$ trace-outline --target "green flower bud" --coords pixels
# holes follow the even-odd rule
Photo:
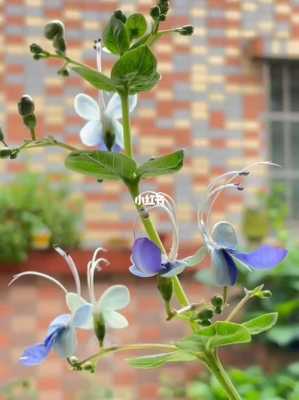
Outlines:
[[[191,36],[194,32],[194,27],[190,25],[186,26],[184,26],[175,30],[175,31],[184,36]]]
[[[160,8],[157,6],[153,7],[150,11],[150,16],[155,20],[159,19],[161,14],[160,13]]]
[[[204,326],[207,327],[205,326],[210,326],[212,324],[211,320],[207,319],[206,320],[202,320],[200,321],[200,325]]]
[[[61,37],[65,36],[64,35],[65,30],[64,25],[61,21],[57,20],[54,20],[45,25],[44,32],[45,37],[49,40],[53,40],[56,36]]]
[[[165,14],[161,14],[159,18],[159,20],[163,22],[164,21],[166,20],[166,15]]]
[[[60,68],[62,69],[58,70],[57,74],[58,72],[58,76],[59,75],[63,77],[69,77],[70,73],[69,75],[69,72],[67,68]]]
[[[12,153],[13,153],[13,150],[9,149],[1,149],[0,152],[0,158],[4,159],[6,158],[10,158]]]
[[[202,320],[204,320],[211,319],[214,315],[214,311],[212,309],[206,308],[208,309],[204,309],[198,313],[198,318]]]
[[[169,0],[159,0],[158,5],[161,11],[161,15],[162,13],[166,19],[166,16],[169,10]]]
[[[114,14],[115,18],[119,19],[121,22],[126,23],[127,19],[126,15],[120,10],[118,10],[114,12]]]
[[[223,304],[223,298],[220,296],[214,296],[211,300],[211,304],[215,307],[221,307]]]
[[[36,126],[37,122],[36,118],[34,114],[30,115],[27,115],[23,117],[23,121],[26,126],[31,130],[34,130]]]
[[[99,314],[94,314],[93,318],[94,326],[94,330],[98,340],[101,347],[103,346],[104,338],[105,338],[106,330],[105,323],[103,317],[101,313],[97,313]]]
[[[43,51],[42,47],[35,43],[34,43],[30,45],[30,49],[31,53],[35,54],[39,54],[44,52],[44,49]]]
[[[63,37],[61,36],[56,36],[54,40],[53,41],[53,45],[55,49],[59,52],[64,53],[66,50],[66,43]]]
[[[10,151],[12,152],[11,153],[9,158],[12,159],[16,159],[19,153],[19,149],[14,149]]]
[[[221,314],[223,310],[222,307],[223,306],[217,306],[217,308],[216,306],[214,310],[216,314]]]
[[[83,370],[88,371],[91,373],[95,373],[96,372],[96,368],[94,364],[95,363],[89,362],[85,362],[87,363],[84,363],[82,367],[83,367]]]
[[[20,115],[24,117],[25,116],[32,115],[34,112],[35,107],[34,104],[33,99],[28,95],[23,95],[20,100],[18,104],[18,110]]]
[[[172,279],[168,278],[164,278],[160,276],[158,278],[158,284],[157,286],[163,298],[166,303],[169,303],[172,297],[173,289],[173,284]]]

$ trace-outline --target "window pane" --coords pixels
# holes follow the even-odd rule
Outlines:
[[[282,65],[278,64],[273,64],[271,65],[270,66],[270,76],[271,96],[270,95],[271,103],[271,110],[274,111],[282,111],[283,109],[283,76]]]
[[[290,150],[291,158],[291,165],[292,169],[299,171],[299,122],[292,122],[290,131],[291,137],[290,144],[291,148]]]
[[[283,123],[280,121],[272,121],[270,126],[271,132],[271,160],[275,163],[283,165],[285,165],[285,155],[284,157],[285,151],[284,152],[285,146],[285,140]]]
[[[290,63],[289,70],[289,83],[290,89],[289,87],[290,99],[290,105],[291,111],[299,111],[299,63]]]

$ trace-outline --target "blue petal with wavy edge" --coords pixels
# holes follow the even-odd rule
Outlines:
[[[35,345],[29,347],[25,350],[20,358],[21,363],[26,366],[33,366],[38,365],[46,359],[58,338],[65,328],[60,326],[59,326],[48,335],[43,343],[39,343]]]
[[[152,276],[156,275],[161,271],[162,267],[161,263],[162,259],[161,249],[153,242],[144,236],[143,238],[136,239],[133,248],[132,253],[132,257],[133,263],[137,270],[144,274],[148,276]],[[133,274],[132,270],[130,270]]]
[[[227,250],[229,254],[242,263],[246,266],[254,270],[264,270],[271,269],[275,267],[287,256],[288,252],[285,248],[274,247],[269,245],[263,245],[258,249],[253,252],[249,253],[244,253],[231,249]]]

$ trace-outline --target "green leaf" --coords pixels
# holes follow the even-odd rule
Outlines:
[[[138,13],[137,13],[130,15],[128,19],[127,18],[126,26],[130,39],[135,39],[141,37],[146,33],[147,27],[147,22],[145,18],[142,14]]]
[[[286,346],[295,341],[299,339],[299,324],[294,324],[290,325],[281,325],[277,326],[272,329],[266,334],[268,339],[268,340],[275,343],[279,346]]]
[[[114,54],[122,54],[128,50],[130,44],[129,39],[128,32],[125,25],[121,20],[114,16],[112,16],[108,24],[104,30],[103,35],[103,40],[104,46],[108,49]]]
[[[117,89],[117,87],[112,80],[103,74],[99,72],[92,68],[90,68],[86,66],[75,66],[71,67],[71,69],[78,74],[85,80],[91,84],[94,88],[107,91],[111,91],[115,92]]]
[[[120,179],[131,181],[136,179],[136,162],[122,154],[117,153],[100,151],[88,152],[71,152],[65,161],[66,167],[72,170],[86,175],[93,176],[99,179],[115,180]]]
[[[181,169],[183,165],[184,155],[183,149],[176,152],[165,156],[152,159],[146,162],[138,168],[137,172],[140,177],[143,178],[153,177],[173,173]]]
[[[256,335],[261,333],[270,329],[276,324],[278,317],[278,313],[267,313],[269,314],[264,314],[248,321],[242,324],[250,333],[252,335]]]
[[[212,325],[206,328],[202,328],[198,333],[186,338],[175,344],[178,348],[186,352],[189,352],[193,354],[197,354],[202,352],[220,347],[243,343],[247,343],[251,341],[251,336],[249,332],[246,328],[239,324],[223,321],[217,321]]]
[[[175,362],[188,362],[196,360],[196,357],[190,354],[179,351],[173,351],[175,352],[163,353],[147,356],[143,356],[135,358],[128,359],[129,364],[133,367],[141,369],[158,368],[163,366],[168,363]]]
[[[121,86],[125,89],[129,91],[129,94],[134,94],[142,91],[146,91],[152,89],[160,79],[160,76],[157,72],[157,61],[150,49],[146,46],[141,46],[133,50],[126,52],[113,67],[111,74],[111,77],[117,86]]]
[[[251,342],[251,336],[247,328],[239,324],[231,322],[221,321],[217,321],[212,325],[215,330],[213,336],[208,340],[207,346],[209,349],[227,346],[236,344],[247,343]]]

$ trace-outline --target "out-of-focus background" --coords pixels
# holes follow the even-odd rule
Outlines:
[[[270,276],[243,276],[243,282],[248,288],[265,281],[268,288],[273,290],[273,299],[252,304],[245,317],[249,318],[260,309],[280,311],[279,326],[248,349],[236,348],[223,356],[235,367],[252,368],[244,372],[233,370],[232,375],[245,399],[258,400],[299,399],[298,375],[299,321],[299,252],[294,233],[299,212],[299,0],[172,0],[172,12],[167,25],[195,25],[193,38],[176,35],[163,39],[156,48],[162,79],[158,87],[140,97],[134,117],[134,145],[140,161],[152,156],[186,148],[186,163],[179,175],[154,180],[143,188],[170,193],[177,202],[182,254],[188,254],[201,244],[196,224],[196,211],[209,180],[222,173],[261,160],[272,160],[283,167],[270,169],[256,168],[243,194],[226,193],[214,206],[213,221],[226,218],[234,223],[243,239],[243,248],[252,248],[265,241],[287,245],[291,251],[288,260]],[[50,249],[55,243],[71,251],[84,277],[85,266],[94,247],[106,246],[111,266],[98,276],[99,292],[112,283],[126,283],[130,288],[133,300],[127,312],[131,327],[119,333],[113,331],[109,337],[110,343],[175,339],[184,333],[177,324],[165,323],[160,300],[156,294],[154,280],[139,280],[128,275],[129,255],[134,229],[139,231],[133,207],[120,184],[112,182],[96,183],[91,179],[66,171],[63,165],[65,154],[63,150],[51,148],[29,152],[16,160],[0,162],[0,294],[0,399],[98,399],[226,399],[217,385],[201,375],[197,366],[168,368],[160,371],[133,371],[121,357],[111,358],[100,366],[95,377],[71,373],[61,360],[53,355],[42,367],[27,369],[18,365],[18,358],[25,347],[43,338],[49,321],[65,310],[64,298],[57,289],[39,280],[25,279],[8,290],[7,283],[14,273],[31,268],[62,278],[69,289],[73,285],[63,261]],[[115,9],[121,8],[124,12],[147,11],[153,3],[149,0],[114,1],[110,0],[0,0],[0,121],[10,145],[19,143],[27,136],[15,105],[23,93],[30,94],[36,102],[39,136],[49,135],[79,146],[79,131],[84,122],[75,115],[73,101],[75,94],[83,92],[95,97],[97,93],[74,75],[65,81],[55,74],[59,65],[55,62],[33,61],[28,48],[33,41],[48,46],[43,37],[43,27],[50,19],[61,19],[66,24],[68,51],[73,57],[95,66],[93,40],[100,37],[104,24]],[[203,289],[202,282],[208,281],[204,271],[183,277],[183,284],[194,301],[217,292],[215,288]],[[84,335],[80,353],[87,355],[96,349],[95,343]],[[159,215],[158,228],[167,243],[169,226],[165,217]],[[104,70],[112,66],[113,58],[105,54]],[[264,372],[251,365],[260,364]],[[239,295],[237,290],[231,302]]]

